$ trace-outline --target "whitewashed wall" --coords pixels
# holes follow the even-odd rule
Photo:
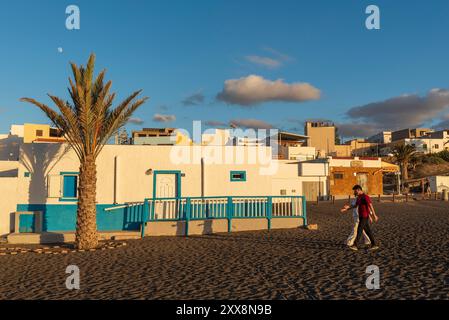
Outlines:
[[[449,191],[449,176],[433,176],[429,178],[430,186],[432,192],[442,192],[444,188],[445,189]]]
[[[221,146],[217,147],[199,146],[190,147],[178,146],[139,146],[131,145],[125,146],[109,145],[104,148],[97,161],[97,200],[99,204],[121,203],[135,201],[140,201],[153,195],[153,174],[149,174],[149,170],[180,170],[185,176],[181,178],[181,196],[201,196],[201,157],[204,161],[204,196],[231,196],[244,195],[248,196],[271,195],[279,195],[281,189],[296,190],[290,195],[302,195],[302,181],[299,177],[298,162],[272,160],[271,148]],[[26,203],[37,204],[42,203],[53,204],[60,203],[58,197],[48,197],[48,180],[58,184],[60,172],[79,172],[79,162],[74,152],[60,144],[27,144],[22,147],[18,183],[18,203]],[[230,182],[230,171],[246,171],[246,182]],[[117,190],[114,198],[115,159],[117,159]],[[31,172],[31,177],[24,177],[25,172]]]
[[[0,178],[0,236],[3,235],[8,234],[12,225],[12,214],[16,211],[17,197],[17,186],[18,178]]]
[[[374,160],[368,160],[362,159],[358,157],[354,157],[353,159],[343,159],[329,158],[329,163],[331,167],[351,167],[351,162],[355,161],[363,163],[363,167],[368,168],[380,168],[381,166],[381,158],[378,158]]]

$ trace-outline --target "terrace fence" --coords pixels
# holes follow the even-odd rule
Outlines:
[[[185,221],[185,235],[188,235],[189,221],[199,220],[220,219],[224,219],[228,220],[228,232],[231,232],[232,219],[256,219],[265,218],[268,222],[268,229],[271,229],[271,220],[274,218],[303,218],[303,226],[307,225],[306,204],[306,200],[304,196],[218,196],[214,197],[189,197],[167,198],[148,198],[141,202],[128,203],[122,206],[110,208],[106,210],[112,210],[125,207],[132,211],[141,213],[141,234],[144,238],[146,222],[173,221]]]

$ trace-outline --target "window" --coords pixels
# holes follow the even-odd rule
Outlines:
[[[36,136],[38,137],[42,137],[43,135],[43,130],[36,130]]]
[[[427,144],[423,144],[422,148],[423,146],[423,149],[427,149]]]
[[[233,182],[241,182],[246,181],[246,171],[231,171],[230,174],[230,181]]]
[[[78,196],[78,173],[72,172],[63,172],[61,173],[62,179],[62,191],[61,189],[62,198],[59,200],[73,200],[77,198]]]
[[[334,175],[333,175],[335,180],[341,179],[345,178],[344,177],[343,173],[334,173]]]
[[[434,147],[434,149],[439,149],[439,145],[437,144],[435,144]]]

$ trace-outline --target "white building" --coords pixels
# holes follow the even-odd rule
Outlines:
[[[271,147],[215,146],[155,146],[133,145],[106,145],[97,160],[97,218],[99,230],[137,230],[140,225],[128,208],[119,207],[113,212],[105,211],[105,209],[129,203],[141,202],[148,198],[163,198],[184,199],[188,197],[198,197],[220,201],[229,197],[252,197],[252,200],[240,200],[256,205],[258,201],[267,201],[267,197],[276,196],[297,197],[303,194],[304,181],[323,181],[325,177],[310,175],[300,176],[299,162],[272,159]],[[74,152],[65,144],[24,144],[21,149],[17,177],[6,180],[0,179],[0,234],[8,233],[12,226],[11,219],[13,212],[43,212],[42,230],[48,232],[73,231],[76,219],[77,190],[79,162]]]
[[[404,139],[404,143],[407,145],[411,145],[411,146],[415,147],[416,151],[427,154],[432,153],[436,153],[440,152],[444,150],[449,150],[449,138],[417,138],[415,139]]]
[[[449,193],[449,176],[433,176],[428,178],[431,190],[431,192],[442,192],[446,189]]]
[[[382,144],[386,144],[391,143],[392,139],[392,132],[390,131],[383,131],[366,139],[368,140],[366,141],[370,142]]]
[[[24,125],[18,125],[12,124],[10,130],[10,135],[12,135],[23,138],[24,136]]]
[[[19,149],[23,142],[24,132],[24,125],[12,125],[9,134],[0,134],[0,161],[17,161],[19,156]]]
[[[214,129],[213,132],[210,128],[209,130],[202,134],[201,137],[201,144],[207,146],[221,146],[232,145],[231,133],[229,129]]]

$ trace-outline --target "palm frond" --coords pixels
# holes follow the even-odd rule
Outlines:
[[[55,126],[62,130],[68,142],[73,148],[81,161],[88,156],[97,157],[103,147],[108,141],[129,119],[135,111],[139,107],[147,101],[147,97],[137,99],[142,90],[134,92],[114,108],[112,107],[116,94],[110,92],[112,85],[112,81],[104,82],[106,71],[102,70],[94,80],[95,55],[91,54],[85,68],[70,62],[73,78],[69,78],[69,84],[68,91],[71,98],[71,103],[53,95],[48,95],[58,109],[53,109],[31,98],[22,98],[21,100],[35,105],[42,110]]]

